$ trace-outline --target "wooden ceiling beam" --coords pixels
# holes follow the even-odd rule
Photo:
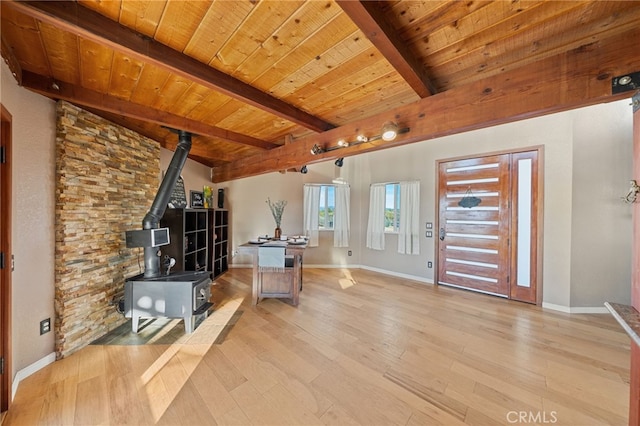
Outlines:
[[[534,63],[423,99],[411,104],[352,123],[319,135],[311,135],[297,140],[295,144],[286,144],[265,154],[248,157],[221,167],[215,167],[212,180],[217,183],[284,169],[360,154],[516,121],[586,106],[631,97],[632,92],[613,95],[611,88],[612,77],[640,71],[640,52],[635,44],[627,41],[640,39],[640,28],[634,28],[628,32],[549,57]],[[382,123],[388,120],[395,120],[402,127],[410,127],[410,132],[399,135],[392,143],[378,140],[338,149],[314,156],[309,152],[314,143],[324,148],[335,146],[338,139],[343,137],[352,142],[359,133],[370,136],[379,134]]]
[[[118,98],[87,89],[70,83],[54,81],[47,77],[25,71],[22,79],[23,87],[52,99],[62,99],[89,108],[122,115],[128,117],[164,126],[188,131],[195,134],[220,139],[231,142],[268,150],[280,146],[280,145],[206,124],[164,111],[154,109],[150,107],[122,100]]]
[[[396,30],[388,20],[377,2],[371,1],[336,0],[337,3],[350,18],[360,29],[396,70],[421,98],[425,98],[436,93],[436,89],[428,76],[425,68],[409,49],[407,43],[401,39]]]
[[[2,56],[7,64],[18,84],[21,85],[22,81],[22,69],[19,62],[15,56],[14,52],[5,39],[4,34],[2,34],[1,39],[1,52]]]
[[[167,135],[163,136],[156,132],[150,131],[134,122],[130,118],[117,114],[107,112],[87,107],[83,107],[83,109],[114,123],[120,126],[124,127],[159,143],[163,148],[174,151],[179,140],[173,132],[167,130]],[[192,146],[189,153],[189,158],[202,164],[211,167],[233,161],[233,157],[229,156],[224,158],[219,158],[217,164],[211,161],[213,150],[206,143],[202,141],[200,135],[194,135]],[[220,155],[216,153],[216,159]]]
[[[73,1],[34,1],[24,2],[13,1],[5,3],[19,12],[84,38],[109,47],[113,49],[159,67],[210,89],[214,90],[312,130],[320,132],[334,128],[333,124],[327,122],[266,93],[193,58],[175,50],[114,21]]]

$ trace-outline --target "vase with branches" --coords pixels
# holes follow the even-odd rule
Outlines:
[[[285,206],[287,205],[287,201],[283,200],[279,200],[274,202],[272,202],[269,197],[266,202],[268,204],[276,224],[274,238],[279,239],[281,235],[281,228],[280,228],[282,217],[284,210]]]

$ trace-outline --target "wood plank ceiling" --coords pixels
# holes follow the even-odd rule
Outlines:
[[[281,1],[82,0],[61,2],[1,2],[2,54],[20,85],[54,99],[64,99],[158,141],[171,150],[177,141],[167,127],[185,129],[194,133],[191,158],[214,168],[214,183],[273,171],[298,170],[301,166],[575,107],[614,100],[631,94],[612,95],[611,78],[640,70],[640,1],[359,1],[347,0]],[[358,134],[377,136],[383,123],[390,120],[410,130],[391,142],[377,140],[333,150],[339,137],[354,142]],[[330,151],[314,156],[309,152],[314,143]]]

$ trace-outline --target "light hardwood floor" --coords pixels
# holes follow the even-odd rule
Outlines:
[[[213,425],[217,424],[260,425],[432,425],[552,424],[574,425],[627,424],[629,389],[629,339],[609,315],[569,315],[466,291],[422,284],[362,270],[332,269],[304,269],[304,288],[297,309],[277,299],[263,300],[256,308],[250,305],[251,269],[232,269],[214,285],[215,312],[191,334],[170,345],[114,346],[90,346],[35,373],[21,383],[4,425],[78,425],[111,424]]]

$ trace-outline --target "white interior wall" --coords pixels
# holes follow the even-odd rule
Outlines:
[[[55,316],[54,307],[55,203],[55,148],[56,122],[55,103],[46,98],[32,93],[18,86],[6,64],[2,61],[0,68],[0,100],[12,116],[12,156],[10,160],[12,169],[12,250],[15,260],[15,269],[12,274],[12,378],[20,370],[51,354],[54,349],[54,332],[39,335],[39,321],[51,317],[52,327]]]
[[[374,152],[360,159],[362,167],[369,171],[369,183],[384,182],[392,179],[395,164],[402,164],[402,172],[398,179],[419,179],[421,183],[421,209],[423,222],[436,220],[436,161],[464,156],[472,156],[517,148],[544,145],[545,153],[545,181],[554,183],[545,187],[544,204],[545,209],[544,240],[543,301],[562,306],[569,306],[569,292],[570,272],[569,263],[561,259],[570,259],[571,202],[572,130],[571,113],[561,113],[431,140],[393,149],[393,156],[388,155],[386,151]],[[372,265],[395,272],[401,272],[433,280],[434,269],[426,270],[426,262],[434,259],[436,236],[434,232],[434,238],[423,237],[421,241],[421,253],[418,257],[396,254],[397,238],[393,235],[387,235],[386,251],[365,250],[362,260],[363,265]],[[366,215],[361,226],[366,227]]]
[[[571,307],[593,306],[597,302],[609,301],[630,304],[632,221],[632,207],[621,200],[628,190],[630,180],[640,178],[631,174],[633,153],[631,122],[633,118],[629,100],[624,100],[610,105],[599,105],[589,108],[589,114],[576,113],[573,125],[574,138],[572,192],[571,196],[573,216],[571,238]]]
[[[426,267],[428,261],[434,261],[436,230],[433,238],[421,237],[421,255],[398,255],[396,235],[387,235],[385,251],[376,251],[365,248],[369,190],[370,183],[418,179],[421,183],[421,209],[423,222],[436,222],[436,161],[455,157],[478,155],[515,148],[544,146],[543,172],[545,180],[544,195],[543,300],[547,306],[563,309],[573,306],[600,307],[606,299],[628,304],[630,292],[630,239],[625,237],[631,228],[630,218],[625,215],[625,206],[612,199],[612,195],[624,192],[628,186],[620,186],[620,180],[631,172],[630,151],[632,145],[631,119],[627,100],[560,113],[450,136],[386,150],[346,158],[341,173],[351,183],[352,221],[351,248],[333,250],[331,232],[321,233],[321,247],[306,249],[305,265],[356,265],[413,277],[421,281],[432,282],[434,270]],[[259,234],[272,233],[273,221],[263,201],[271,194],[272,199],[300,200],[297,204],[287,208],[283,222],[284,232],[300,232],[302,220],[302,184],[307,183],[330,183],[336,172],[332,161],[309,165],[309,174],[289,173],[285,174],[273,173],[226,183],[230,203],[234,206],[231,217],[233,249]],[[574,234],[586,235],[595,220],[602,225],[602,234],[612,227],[616,231],[607,233],[595,252],[600,260],[594,261],[594,251],[579,238],[573,238]],[[602,187],[590,202],[594,205],[610,204],[608,209],[583,208],[572,201],[574,196],[581,197],[588,182],[597,182]],[[617,283],[615,287],[590,278],[604,275]],[[583,182],[574,168],[590,175],[591,180]],[[248,258],[241,256],[233,259],[234,264],[249,264]],[[605,135],[616,140],[602,147]],[[600,143],[601,149],[588,148]],[[353,256],[348,258],[347,250],[352,250]],[[616,146],[615,153],[609,150],[610,146]],[[617,119],[604,119],[603,114]]]
[[[265,202],[267,197],[289,200],[283,219],[283,231],[289,234],[302,232],[302,184],[307,183],[330,183],[338,172],[350,182],[352,190],[352,216],[351,247],[333,250],[331,232],[321,233],[321,247],[307,250],[304,261],[308,265],[359,265],[410,274],[424,281],[432,280],[434,271],[425,269],[426,261],[433,258],[433,242],[423,237],[420,256],[400,256],[395,254],[395,239],[390,236],[385,253],[374,253],[364,248],[369,182],[418,178],[422,183],[421,195],[423,220],[435,221],[435,160],[454,156],[485,153],[514,146],[545,145],[544,301],[559,306],[600,306],[604,299],[628,304],[630,292],[631,220],[626,208],[617,203],[628,187],[631,170],[631,117],[627,100],[453,136],[370,154],[346,158],[344,167],[339,170],[331,162],[309,165],[309,174],[275,173],[215,185],[226,189],[225,207],[231,209],[232,248],[258,234],[272,233],[275,225]],[[53,333],[38,335],[39,319],[53,317],[54,282],[55,104],[18,86],[5,63],[0,66],[0,100],[13,116],[13,219],[12,240],[16,269],[13,275],[13,373],[53,353]],[[209,183],[209,168],[188,160],[184,175],[187,193]],[[162,149],[161,167],[165,168],[172,153]],[[246,263],[240,256],[233,263]]]

